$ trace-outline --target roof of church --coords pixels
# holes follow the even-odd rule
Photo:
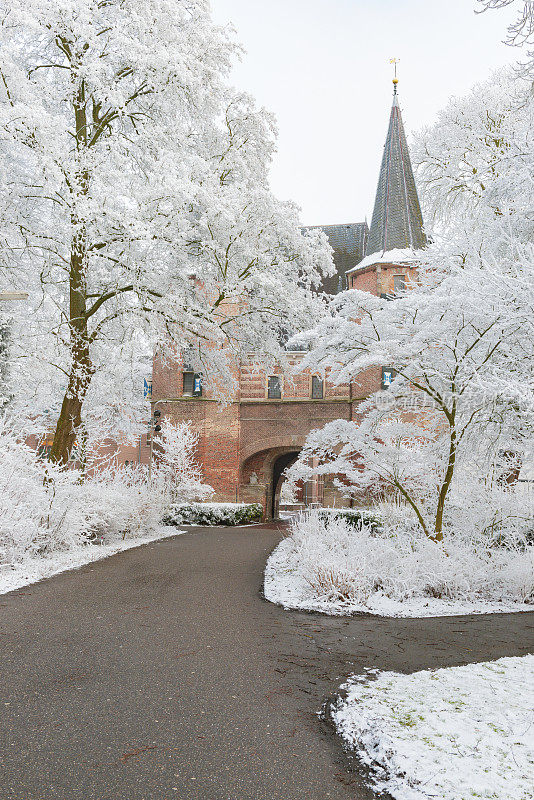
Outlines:
[[[397,93],[397,84],[394,80],[394,93],[388,131],[381,165],[373,214],[365,254],[367,256],[377,253],[399,249],[419,249],[425,246],[426,238],[423,228],[423,220],[409,153]]]
[[[324,231],[334,252],[333,257],[336,270],[336,274],[324,278],[321,289],[328,294],[335,294],[339,291],[346,288],[345,273],[360,262],[364,257],[369,230],[366,222],[360,222],[334,225],[309,226],[305,229],[320,229]]]

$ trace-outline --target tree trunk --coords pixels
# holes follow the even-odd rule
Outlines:
[[[73,86],[77,86],[73,105],[75,124],[75,139],[80,167],[75,176],[71,198],[71,217],[72,235],[70,253],[69,285],[70,291],[69,316],[71,365],[68,383],[57,424],[50,456],[50,460],[63,466],[68,464],[75,441],[76,433],[81,423],[82,406],[94,372],[94,368],[91,361],[87,314],[87,262],[88,250],[86,225],[83,217],[78,214],[79,201],[84,199],[88,195],[89,187],[89,173],[85,165],[85,153],[88,143],[87,118],[85,104],[85,88],[83,80],[79,81],[77,73],[77,65],[73,63],[72,72]]]
[[[65,395],[58,420],[57,424],[50,456],[50,460],[55,463],[65,466],[68,462],[75,443],[76,431],[81,422],[81,415],[82,403],[79,397]]]
[[[90,342],[86,312],[86,301],[87,297],[86,278],[87,243],[85,226],[73,215],[72,221],[74,232],[71,245],[70,272],[69,276],[70,288],[69,322],[71,363],[69,379],[57,425],[50,457],[52,461],[65,466],[68,462],[75,442],[76,432],[81,423],[82,406],[94,371],[90,353]],[[82,186],[86,191],[87,181],[83,180]]]
[[[53,462],[64,466],[68,463],[75,442],[76,432],[80,428],[82,406],[94,372],[90,351],[90,341],[86,311],[86,264],[87,252],[85,228],[77,220],[73,220],[75,231],[71,247],[70,272],[70,301],[69,318],[71,363],[69,379],[57,425],[50,457]]]
[[[457,438],[455,420],[456,407],[453,404],[453,409],[448,418],[450,429],[449,455],[447,468],[443,482],[439,494],[435,520],[435,527],[433,539],[438,542],[443,541],[443,517],[446,499],[450,488],[454,473],[457,444]]]
[[[81,424],[82,407],[94,370],[91,360],[86,319],[71,320],[72,356],[72,362],[68,386],[66,390],[57,424],[50,456],[50,460],[63,466],[68,463],[76,440],[76,433]]]

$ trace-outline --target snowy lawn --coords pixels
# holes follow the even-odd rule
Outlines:
[[[376,680],[353,679],[345,686],[346,696],[333,711],[333,720],[340,735],[370,772],[373,787],[377,793],[386,791],[396,800],[524,800],[534,799],[534,655],[519,658],[504,658],[497,661],[403,675],[391,672],[378,673]]]
[[[9,565],[0,565],[0,595],[68,570],[75,569],[87,564],[135,547],[183,533],[182,531],[164,526],[160,526],[151,532],[142,536],[133,536],[102,544],[80,544],[67,551],[40,557],[35,556],[26,558],[20,563]]]
[[[407,532],[396,535],[378,534],[366,530],[356,531],[340,520],[321,521],[315,513],[292,522],[289,535],[283,539],[268,559],[264,579],[264,592],[266,599],[290,608],[320,611],[329,614],[369,613],[387,616],[406,617],[441,616],[510,611],[534,611],[534,549],[532,545],[509,549],[502,547],[488,548],[456,537],[439,546],[424,536]]]

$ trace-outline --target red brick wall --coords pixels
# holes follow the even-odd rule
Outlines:
[[[156,352],[153,362],[152,375],[152,390],[154,399],[169,398],[175,398],[182,395],[182,360],[180,355],[168,355],[163,362]]]
[[[101,450],[101,454],[103,458],[111,457],[116,464],[121,465],[127,461],[133,464],[141,464],[148,465],[149,461],[150,447],[147,441],[147,435],[145,432],[138,441],[131,444],[111,439],[107,440],[103,445]]]
[[[384,264],[372,265],[360,273],[356,272],[350,276],[350,288],[355,288],[378,296],[382,294],[392,294],[394,290],[394,275],[404,275],[407,287],[410,281],[415,281],[417,277],[417,271],[407,266],[390,264]],[[352,395],[354,399],[361,399],[381,389],[382,383],[382,368],[375,367],[360,373],[352,386]]]
[[[408,266],[389,264],[382,264],[372,265],[366,268],[361,272],[353,273],[350,277],[350,288],[358,289],[376,295],[393,293],[394,275],[405,275],[407,285],[417,278],[417,270]]]
[[[268,375],[280,375],[282,386],[282,399],[287,400],[298,399],[311,400],[312,382],[312,372],[308,370],[304,372],[293,374],[292,370],[297,366],[302,357],[296,357],[290,361],[290,374],[283,374],[282,368],[274,366],[271,370],[255,369],[252,364],[243,364],[240,370],[240,400],[265,400],[269,402],[275,402],[267,398]],[[324,399],[349,399],[349,388],[348,383],[336,386],[324,380]],[[318,399],[313,402],[320,402]]]
[[[375,269],[364,272],[351,275],[350,288],[370,293],[370,294],[377,295],[377,277]]]
[[[360,400],[380,390],[382,386],[382,370],[378,367],[371,367],[360,373],[357,378],[353,383],[352,390],[352,395],[355,400]]]
[[[198,436],[197,460],[202,469],[203,479],[214,488],[216,501],[235,502],[238,483],[238,443],[239,439],[238,406],[235,402],[222,408],[216,401],[202,398],[185,398],[158,404],[158,408],[162,410],[162,417],[167,417],[176,422],[188,422]]]

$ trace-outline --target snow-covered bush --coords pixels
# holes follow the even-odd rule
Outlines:
[[[49,556],[55,553],[64,552],[91,541],[151,532],[158,525],[163,511],[164,493],[159,485],[149,486],[146,475],[139,471],[133,473],[122,468],[105,470],[83,481],[79,471],[74,469],[64,470],[38,458],[35,451],[22,442],[10,429],[5,419],[0,420],[0,564],[11,565],[28,558]]]
[[[181,525],[185,524],[206,526],[215,525],[237,526],[261,521],[263,514],[262,504],[216,503],[192,503],[188,504],[177,504],[171,507],[162,520],[165,525]]]
[[[400,517],[410,513],[397,506],[382,510],[383,527],[377,531],[363,525],[358,531],[336,516],[327,520],[315,511],[293,522],[290,532],[270,557],[265,571],[265,592],[267,599],[292,607],[310,608],[335,613],[363,610],[381,613],[416,615],[451,611],[451,602],[467,612],[501,604],[507,607],[534,602],[534,547],[516,537],[506,548],[481,546],[480,541],[458,535],[445,537],[443,544],[436,543],[422,533],[417,526],[398,528]]]
[[[528,544],[534,544],[534,493],[530,491],[521,492],[521,485],[517,484],[507,487],[493,483],[487,484],[465,476],[464,480],[459,480],[452,494],[445,522],[450,536],[455,532],[465,540],[471,541],[479,549],[491,549],[496,547],[521,548]]]
[[[15,430],[7,416],[0,416],[0,565],[9,566],[31,558],[47,557],[72,550],[87,543],[149,534],[159,526],[170,497],[199,497],[208,494],[211,488],[201,483],[198,468],[193,457],[195,438],[187,425],[174,426],[170,423],[165,424],[160,461],[150,482],[145,466],[101,468],[86,476],[77,468],[62,469],[44,459],[39,458],[35,450],[26,445],[24,432]]]
[[[67,502],[75,503],[84,526],[82,536],[91,539],[104,537],[108,539],[117,536],[140,535],[156,528],[160,523],[165,505],[165,485],[158,476],[150,483],[143,468],[129,469],[118,467],[97,472],[92,478],[74,486],[69,495],[65,498]]]
[[[161,425],[161,432],[157,439],[157,475],[166,488],[166,505],[179,502],[205,499],[214,493],[212,487],[204,483],[201,469],[196,459],[198,436],[192,429],[188,422],[174,423],[167,418],[163,418]]]
[[[51,519],[50,510],[50,489],[45,484],[45,472],[35,457],[35,453],[19,440],[4,417],[0,417],[0,563],[11,563],[23,552],[37,552],[44,542],[46,529],[57,525],[57,519]]]

